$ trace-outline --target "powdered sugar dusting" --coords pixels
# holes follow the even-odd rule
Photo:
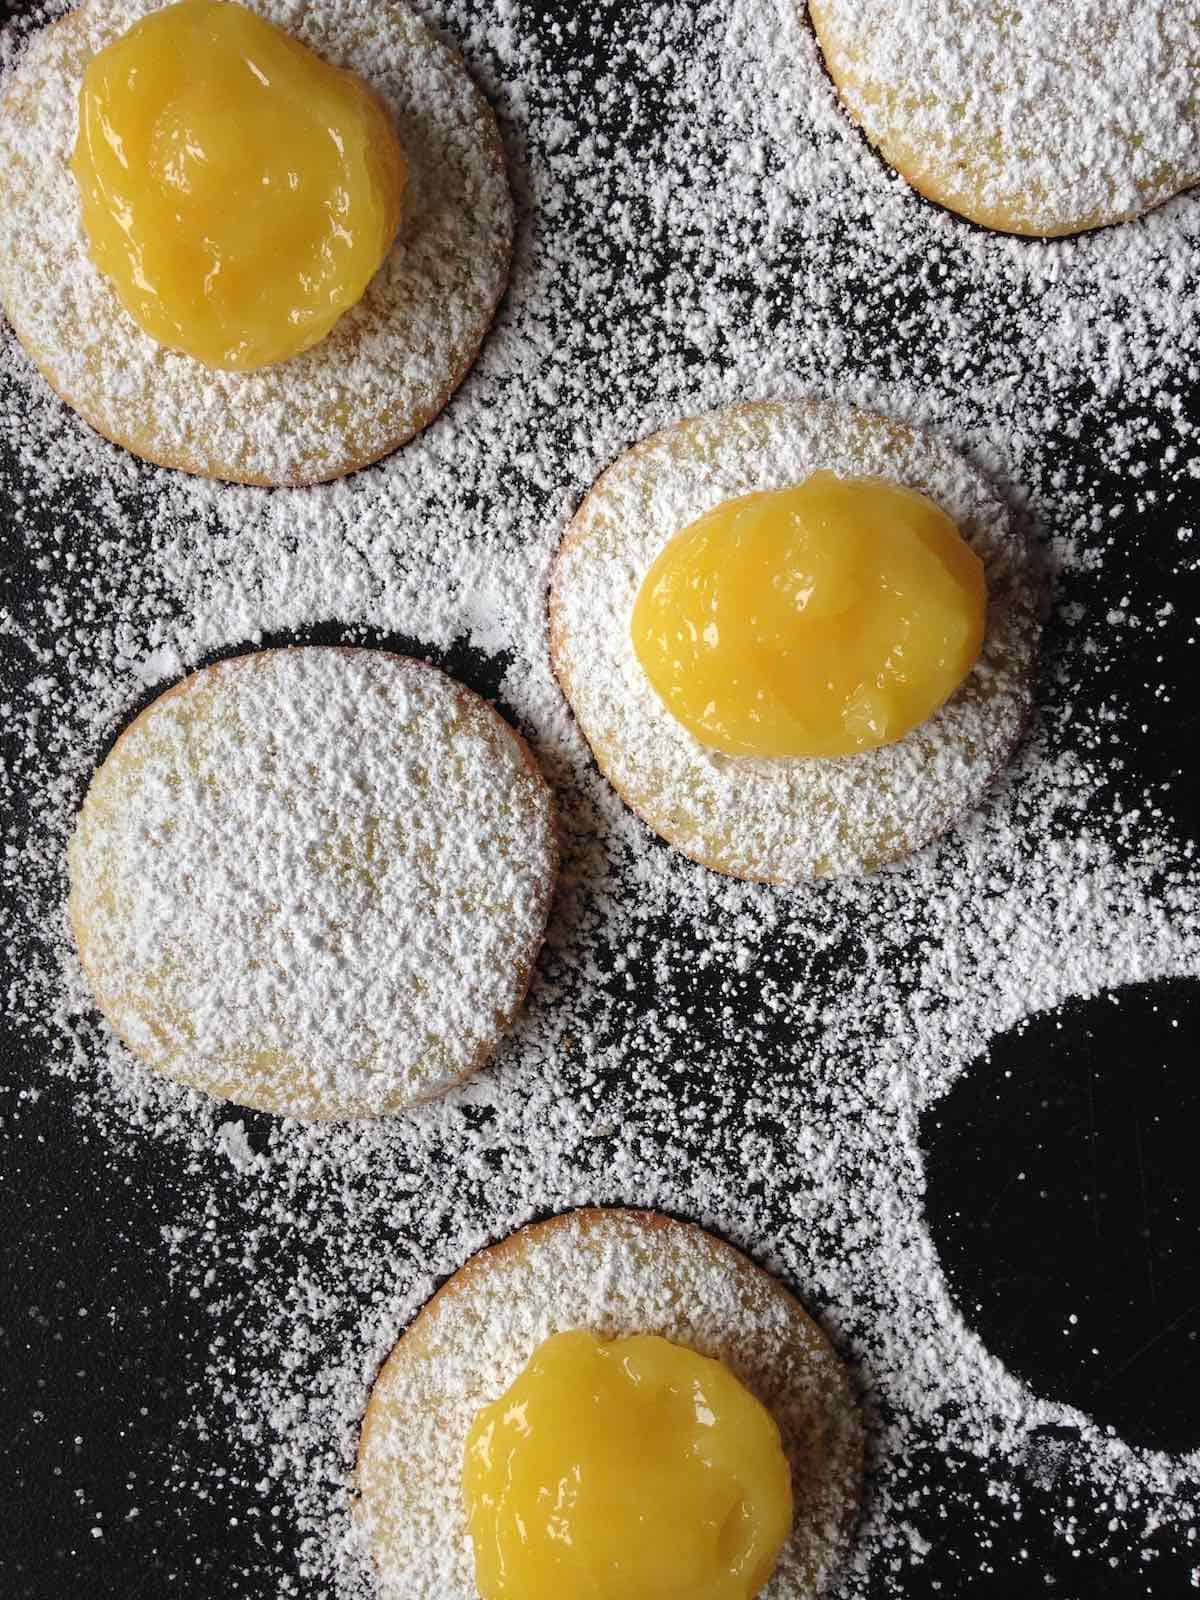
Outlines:
[[[1145,3],[1117,10],[1096,0],[1059,0],[1053,4],[965,4],[960,0],[913,0],[883,12],[868,0],[813,0],[814,23],[848,108],[872,140],[919,188],[974,218],[1023,233],[1052,234],[1133,217],[1200,179],[1200,127],[1194,84],[1200,60],[1200,9],[1194,4]]]
[[[70,845],[72,925],[94,993],[116,1031],[142,1059],[186,1083],[252,1106],[299,1116],[369,1116],[440,1092],[484,1061],[519,1004],[543,930],[557,864],[550,801],[522,746],[480,700],[424,664],[377,652],[310,649],[258,653],[215,665],[153,703],[123,735],[91,785]]]
[[[828,1328],[867,1400],[872,1459],[867,1511],[834,1592],[849,1598],[920,1590],[929,1549],[953,1524],[1044,1523],[1047,1538],[1161,1594],[1188,1568],[1200,1462],[1132,1447],[1068,1406],[1037,1397],[982,1347],[950,1295],[925,1229],[918,1113],[973,1064],[980,1042],[1051,999],[1200,967],[1196,861],[1183,789],[1149,767],[1140,696],[1185,712],[1185,693],[1155,657],[1196,637],[1196,201],[1185,196],[1130,227],[1046,246],[987,236],[916,200],[849,126],[792,0],[730,0],[629,10],[577,8],[566,22],[530,8],[444,0],[428,8],[500,110],[524,208],[512,291],[479,364],[440,421],[386,465],[327,489],[267,495],[172,477],[94,439],[49,397],[12,341],[4,348],[0,434],[10,470],[10,518],[32,573],[2,618],[15,658],[7,798],[32,805],[37,825],[9,845],[24,897],[6,1013],[64,1080],[76,1117],[116,1150],[168,1152],[188,1183],[163,1220],[174,1295],[198,1304],[213,1330],[189,1438],[219,1438],[222,1478],[176,1466],[183,1496],[278,1505],[287,1530],[257,1552],[246,1593],[366,1595],[371,1585],[346,1542],[356,1432],[376,1365],[443,1275],[532,1216],[588,1201],[657,1206],[719,1229],[785,1278]],[[480,670],[530,737],[562,807],[564,882],[527,1009],[490,1069],[437,1104],[382,1126],[322,1129],[246,1120],[261,1167],[231,1167],[225,1112],[136,1068],[101,1038],[58,928],[73,812],[108,741],[149,691],[211,656],[331,626],[343,637],[385,644],[399,634],[440,655],[471,638],[494,655]],[[715,878],[651,839],[594,770],[549,672],[544,587],[565,522],[600,472],[637,437],[735,400],[814,395],[925,425],[984,472],[1030,536],[1051,612],[1031,737],[979,810],[936,847],[874,878],[782,893]],[[42,1077],[7,1097],[13,1127],[53,1095]],[[960,1486],[943,1519],[947,1459]]]

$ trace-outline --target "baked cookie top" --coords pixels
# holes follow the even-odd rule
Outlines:
[[[187,1085],[259,1109],[302,1117],[341,1118],[386,1113],[445,1090],[487,1060],[520,1005],[541,940],[558,863],[550,796],[522,739],[479,697],[425,663],[373,650],[305,647],[241,656],[199,671],[157,699],[125,730],[91,782],[69,849],[69,914],[83,967],[102,1012],[126,1045],[149,1065]]]
[[[809,0],[808,10],[830,73],[848,110],[889,163],[927,197],[991,229],[1036,236],[1063,235],[1137,216],[1200,180],[1200,3],[1151,0],[1117,7],[1100,0],[1044,0],[1024,4],[995,0],[911,0],[884,7],[866,0]]]
[[[514,215],[495,118],[458,57],[399,0],[349,0],[349,4],[309,6],[298,0],[254,0],[253,8],[336,65],[348,67],[372,86],[394,119],[411,172],[402,232],[363,297],[317,345],[297,357],[250,372],[219,371],[156,343],[131,318],[87,252],[77,187],[68,164],[77,134],[79,85],[90,57],[156,7],[154,0],[85,0],[82,6],[32,38],[0,101],[0,300],[22,344],[54,389],[99,432],[153,462],[220,479],[267,485],[303,484],[339,477],[394,451],[440,411],[474,359],[507,281]]]

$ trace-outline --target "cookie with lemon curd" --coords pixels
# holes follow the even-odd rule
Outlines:
[[[554,669],[602,771],[631,808],[665,839],[699,862],[732,875],[787,884],[821,876],[864,873],[917,850],[973,809],[1011,754],[1029,712],[1039,624],[1022,539],[983,476],[938,439],[880,417],[815,403],[759,402],[679,423],[634,446],[598,479],[564,536],[550,585],[550,640]]]
[[[825,1337],[790,1292],[738,1251],[693,1226],[640,1210],[583,1210],[527,1227],[472,1258],[440,1289],[399,1340],[374,1381],[358,1451],[356,1526],[383,1600],[536,1600],[583,1592],[582,1571],[596,1600],[694,1595],[700,1600],[808,1600],[822,1592],[844,1551],[857,1508],[862,1468],[862,1424],[844,1369]],[[518,1406],[526,1426],[511,1426]]]
[[[881,154],[918,192],[988,228],[1029,236],[1058,236],[1133,218],[1200,181],[1200,107],[1195,88],[1200,68],[1200,4],[1195,0],[1146,0],[1134,6],[1097,6],[1090,0],[1018,5],[995,0],[913,0],[883,8],[869,0],[808,0],[808,13],[842,102]]]
[[[426,425],[444,405],[477,353],[507,279],[513,211],[495,119],[459,60],[400,0],[298,9],[286,0],[259,0],[252,10],[216,0],[186,0],[159,9],[145,0],[85,0],[82,6],[32,39],[0,102],[0,299],[21,342],[56,391],[97,430],[151,461],[218,478],[261,484],[297,484],[334,478],[388,454]]]
[[[101,1013],[131,1052],[156,1070],[194,1089],[256,1109],[304,1118],[350,1118],[390,1113],[444,1091],[486,1062],[519,1010],[542,937],[558,865],[550,795],[524,742],[485,701],[428,664],[366,648],[302,647],[236,657],[195,673],[151,703],[121,735],[91,781],[69,847],[69,917],[82,967]]]

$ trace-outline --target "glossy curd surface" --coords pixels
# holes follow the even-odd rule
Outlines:
[[[147,16],[90,60],[81,87],[78,137],[72,159],[90,252],[132,316],[151,337],[214,368],[245,370],[286,359],[316,344],[362,295],[395,240],[407,178],[406,162],[390,119],[373,92],[352,74],[327,64],[297,40],[240,5],[213,0],[184,0]]]
[[[977,659],[984,635],[987,601],[983,567],[949,516],[921,493],[890,482],[818,472],[792,488],[756,493],[721,503],[669,541],[649,570],[634,603],[631,627],[634,650],[652,686],[668,710],[703,744],[732,757],[839,757],[899,740],[951,698]]]
[[[750,1600],[768,1579],[792,1524],[791,1481],[777,1426],[765,1409],[725,1366],[657,1336],[639,1335],[608,1342],[588,1331],[571,1331],[546,1339],[509,1390],[477,1415],[466,1444],[463,1489],[481,1600]]]

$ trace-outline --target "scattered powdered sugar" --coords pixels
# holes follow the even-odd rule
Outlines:
[[[545,925],[557,864],[550,800],[521,743],[485,703],[428,665],[374,651],[309,648],[256,653],[213,665],[149,707],[121,737],[90,786],[71,845],[71,923],[90,982],[114,1031],[145,1061],[185,1083],[257,1108],[300,1116],[375,1115],[441,1092],[485,1061],[520,1003]]]
[[[1022,540],[985,479],[941,442],[876,417],[829,406],[807,407],[757,403],[670,427],[630,451],[603,475],[569,528],[550,586],[551,651],[557,675],[602,769],[626,801],[663,836],[693,859],[739,876],[787,884],[814,877],[863,872],[921,847],[972,809],[1011,755],[1029,712],[1038,628]],[[817,471],[902,482],[928,495],[950,515],[985,566],[989,598],[987,627],[979,660],[950,702],[899,742],[840,760],[746,760],[707,750],[667,711],[640,669],[628,620],[649,569],[672,537],[724,500],[800,482]]]
[[[230,1121],[220,1123],[216,1131],[216,1143],[239,1173],[265,1168],[268,1164],[264,1158],[255,1152],[250,1144],[243,1121]]]
[[[1196,856],[1176,792],[1139,775],[1142,685],[1159,706],[1176,692],[1155,654],[1195,638],[1197,204],[1184,196],[1135,225],[1049,245],[988,236],[918,200],[873,154],[842,113],[793,0],[696,0],[691,6],[580,7],[564,22],[535,7],[442,0],[427,12],[465,56],[500,114],[523,211],[512,289],[475,371],[438,422],[384,465],[328,488],[263,494],[154,471],[93,437],[47,393],[11,339],[0,361],[0,439],[8,460],[8,530],[31,576],[9,598],[2,625],[14,644],[6,800],[33,824],[6,837],[8,874],[23,887],[5,1010],[114,1146],[176,1151],[195,1188],[164,1238],[177,1295],[197,1295],[213,1326],[207,1381],[194,1395],[196,1437],[226,1437],[225,1475],[200,1492],[283,1503],[299,1558],[265,1552],[246,1593],[366,1596],[371,1586],[347,1539],[356,1433],[376,1366],[443,1275],[532,1216],[587,1202],[658,1206],[719,1230],[785,1278],[831,1333],[866,1401],[871,1455],[867,1506],[836,1592],[849,1598],[897,1592],[942,1528],[930,1460],[977,1462],[991,1508],[1015,1518],[1048,1492],[1064,1548],[1086,1549],[1154,1585],[1158,1560],[1180,1572],[1197,1510],[1200,1462],[1132,1447],[1066,1405],[1037,1397],[989,1354],[955,1307],[925,1227],[917,1119],[1000,1030],[1048,1003],[1165,973],[1200,973]],[[223,1107],[138,1069],[100,1028],[61,930],[66,841],[82,794],[112,735],[154,691],[211,656],[333,628],[339,638],[389,645],[401,636],[445,660],[465,638],[494,657],[479,674],[529,736],[561,808],[563,883],[526,1010],[489,1069],[439,1102],[383,1123],[321,1127],[247,1117],[250,1166]],[[633,439],[737,399],[813,397],[867,406],[932,430],[986,474],[1030,536],[1050,613],[1032,733],[978,810],[935,847],[875,877],[780,892],[711,876],[652,838],[595,772],[550,673],[544,589],[564,523],[596,477]],[[6,1096],[14,1124],[38,1082]],[[985,1515],[967,1490],[948,1516]]]

